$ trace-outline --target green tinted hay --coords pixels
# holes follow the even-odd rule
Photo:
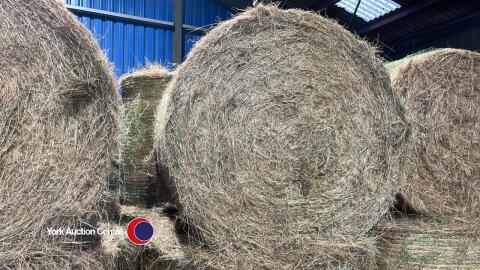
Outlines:
[[[378,260],[378,265],[380,269],[388,270],[413,269],[437,270],[460,269],[480,269],[480,236],[478,227],[458,222],[447,222],[443,223],[431,220],[411,219],[400,219],[384,224],[379,228],[382,234],[379,244],[380,254]]]
[[[148,206],[156,205],[160,192],[156,177],[157,171],[152,151],[153,149],[153,131],[155,110],[170,78],[168,71],[161,67],[157,66],[150,66],[149,68],[136,71],[121,78],[120,81],[123,99],[122,116],[119,126],[120,132],[118,142],[118,154],[116,158],[116,163],[118,167],[118,182],[115,187],[123,204],[128,204]]]

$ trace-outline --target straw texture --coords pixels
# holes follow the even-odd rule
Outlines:
[[[48,236],[47,229],[71,228],[78,229],[95,228],[101,218],[109,215],[106,178],[115,136],[115,84],[113,76],[105,58],[91,35],[59,1],[49,0],[27,0],[23,1],[3,0],[0,4],[0,210],[0,269],[102,269],[106,266],[96,251],[99,238],[88,236]]]
[[[401,108],[389,85],[388,76],[374,49],[334,22],[316,14],[298,10],[281,10],[274,6],[259,5],[219,25],[198,42],[184,63],[178,68],[157,112],[155,142],[162,162],[168,169],[176,190],[180,221],[188,225],[189,244],[185,249],[186,259],[199,268],[232,269],[370,269],[373,239],[366,234],[387,213],[400,182],[399,157],[406,134]]]
[[[476,226],[470,226],[456,222],[445,222],[443,223],[431,220],[407,219],[400,219],[382,225],[380,229],[383,233],[379,244],[380,254],[378,264],[379,268],[387,270],[406,269],[424,269],[435,270],[460,269],[467,270],[480,269],[480,247],[479,228]]]
[[[418,55],[398,66],[391,73],[392,85],[402,97],[405,109],[406,118],[411,127],[410,149],[405,169],[408,183],[402,193],[406,203],[418,213],[443,220],[452,218],[476,223],[480,221],[480,98],[479,76],[480,72],[480,53],[453,49],[442,49]]]

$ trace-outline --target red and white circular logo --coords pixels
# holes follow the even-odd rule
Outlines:
[[[133,244],[138,245],[145,245],[150,241],[153,236],[154,232],[153,226],[151,224],[148,219],[142,218],[136,218],[129,222],[129,223],[127,227],[127,236],[128,238]]]

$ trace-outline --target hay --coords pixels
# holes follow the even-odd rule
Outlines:
[[[445,269],[480,269],[480,239],[477,226],[469,226],[464,224],[451,222],[443,223],[430,220],[410,219],[400,219],[385,224],[380,227],[383,232],[382,238],[379,242],[379,248],[381,252],[379,258],[378,263],[379,269]]]
[[[94,237],[47,236],[47,228],[94,228],[100,218],[107,215],[107,198],[106,177],[115,134],[115,89],[113,76],[105,58],[91,35],[58,0],[28,0],[24,1],[2,0],[0,6],[0,173],[0,269],[101,269],[105,266],[95,251],[99,241]]]
[[[416,56],[393,70],[391,75],[393,86],[403,98],[407,120],[411,126],[411,145],[406,166],[408,184],[402,194],[407,204],[418,213],[440,219],[449,218],[461,219],[479,223],[480,217],[480,142],[480,86],[478,82],[480,77],[480,54],[463,50],[443,49]]]
[[[368,269],[372,239],[365,234],[387,213],[394,198],[395,189],[399,184],[398,151],[405,132],[401,114],[382,62],[376,57],[374,49],[334,22],[312,13],[298,10],[281,10],[273,6],[259,5],[230,20],[222,23],[199,41],[186,60],[175,72],[174,77],[157,111],[156,146],[159,150],[161,162],[166,165],[175,184],[181,220],[192,228],[189,232],[191,244],[186,249],[186,258],[199,268],[210,267],[221,269],[317,269],[321,268]]]
[[[413,53],[408,55],[403,58],[399,59],[398,60],[389,62],[385,64],[386,69],[390,72],[397,69],[399,67],[398,66],[402,65],[415,58],[415,57],[425,53],[430,52],[437,50],[438,49],[431,47],[433,48],[430,48]]]
[[[170,75],[167,70],[159,66],[153,65],[145,69],[139,70],[120,78],[120,82],[123,99],[123,105],[118,144],[118,154],[115,161],[119,168],[119,182],[115,187],[122,203],[148,207],[155,205],[161,198],[158,197],[162,194],[162,187],[156,182],[156,171],[155,162],[152,156],[154,116],[156,107],[161,98],[163,91],[170,80]]]

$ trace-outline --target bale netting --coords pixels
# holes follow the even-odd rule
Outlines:
[[[76,236],[67,232],[67,228],[83,230],[94,229],[100,218],[106,216],[108,203],[106,177],[114,144],[115,120],[115,81],[105,58],[93,37],[58,0],[28,0],[24,1],[4,0],[0,2],[0,79],[0,269],[101,269],[105,266],[96,250],[97,239],[94,235]],[[47,229],[64,229],[65,235],[52,235]]]
[[[154,124],[155,110],[167,85],[170,80],[170,75],[168,71],[160,66],[153,65],[148,68],[136,71],[121,78],[120,81],[123,102],[122,107],[122,115],[119,126],[118,145],[118,153],[116,156],[116,161],[119,171],[119,178],[116,190],[120,197],[121,203],[126,204],[149,207],[154,205],[160,200],[159,196],[162,194],[161,185],[158,184],[157,179],[155,161],[152,154],[153,146],[153,128]]]
[[[392,269],[440,269],[444,270],[451,269],[480,269],[480,239],[479,228],[475,226],[468,226],[463,223],[449,222],[444,223],[431,220],[413,219],[405,219],[407,218],[392,221],[382,225],[379,229],[383,231],[379,244],[378,268],[386,270]]]
[[[454,49],[441,49],[416,56],[395,68],[391,73],[392,85],[402,97],[405,109],[406,120],[411,124],[411,144],[405,168],[408,182],[402,194],[407,204],[418,213],[440,219],[451,218],[468,220],[476,222],[480,221],[480,144],[477,140],[480,136],[480,53]]]
[[[374,48],[350,33],[335,22],[313,13],[297,10],[282,10],[274,6],[259,5],[227,21],[220,24],[199,41],[186,60],[175,72],[174,77],[157,111],[156,142],[161,162],[167,167],[175,185],[181,221],[189,226],[190,246],[186,248],[186,258],[199,268],[210,267],[217,269],[317,269],[321,268],[368,269],[371,239],[365,234],[389,211],[399,181],[398,154],[405,132],[401,109],[389,84],[388,76]]]

